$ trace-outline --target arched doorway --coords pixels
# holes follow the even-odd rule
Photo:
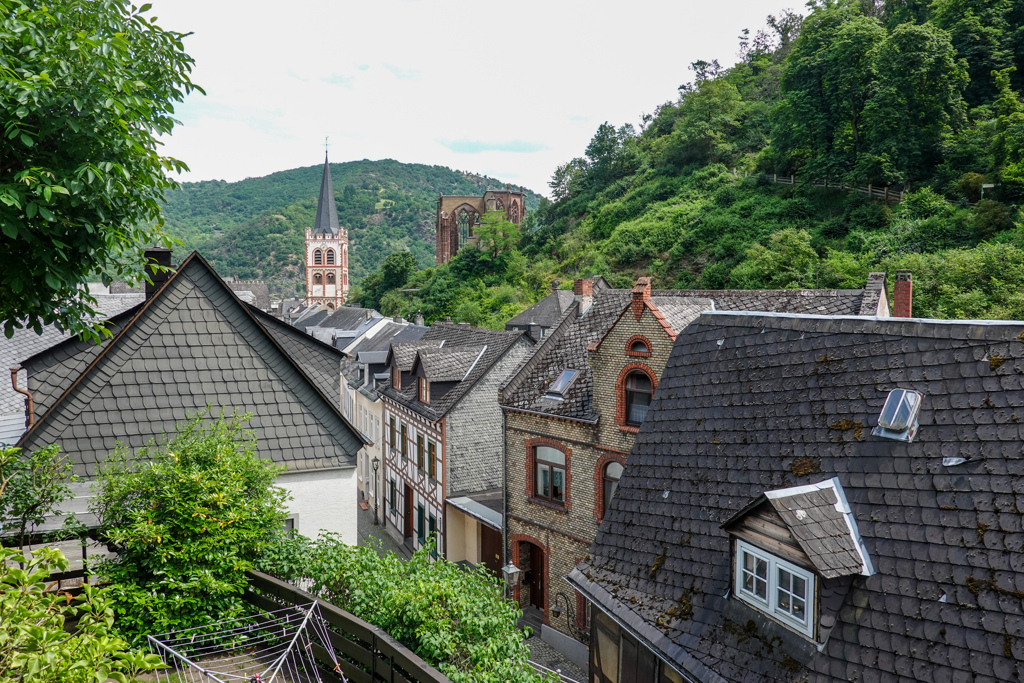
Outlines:
[[[545,608],[546,574],[546,566],[544,549],[533,543],[526,541],[520,541],[519,552],[520,568],[522,572],[520,603],[522,607],[532,606],[544,612]]]

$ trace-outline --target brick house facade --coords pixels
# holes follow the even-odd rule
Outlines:
[[[559,639],[549,628],[573,638],[587,633],[586,602],[564,578],[587,555],[626,461],[647,408],[643,401],[633,407],[636,398],[649,400],[659,383],[678,333],[705,310],[726,309],[808,312],[826,310],[857,315],[877,315],[888,310],[881,277],[875,276],[863,290],[733,291],[651,290],[650,278],[640,278],[632,290],[618,290],[583,279],[574,283],[575,301],[532,356],[502,391],[502,406],[505,411],[505,465],[508,530],[505,556],[523,571],[514,597],[525,610],[532,606],[542,611],[544,640]],[[549,461],[564,470],[558,476],[565,486],[557,501],[538,493],[538,474],[543,475]],[[577,370],[574,379],[557,395],[565,370]]]

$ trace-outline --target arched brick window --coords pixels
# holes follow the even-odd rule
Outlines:
[[[560,510],[568,511],[571,507],[571,485],[572,481],[571,466],[572,450],[554,440],[544,438],[526,439],[527,457],[527,497],[533,502]]]
[[[650,341],[643,335],[635,335],[626,342],[625,352],[627,356],[642,357],[650,357],[652,352],[652,346]]]
[[[627,431],[637,432],[647,414],[657,383],[657,379],[653,371],[643,363],[636,362],[628,364],[621,372],[616,387],[617,399],[616,424]]]
[[[313,276],[313,282],[315,285],[319,285],[323,283],[323,281],[322,274],[316,272]]]
[[[333,249],[328,249],[326,252],[326,265],[335,265],[335,253]]]
[[[314,265],[323,265],[323,254],[320,249],[316,249],[313,254]]]
[[[336,278],[335,273],[331,272],[327,274],[327,284],[332,284],[332,285],[336,283]],[[329,254],[333,252],[328,252]]]
[[[616,492],[619,480],[624,469],[625,461],[621,455],[614,453],[607,453],[599,459],[596,465],[594,475],[594,486],[595,498],[594,517],[599,520],[603,518],[607,511],[609,505]]]

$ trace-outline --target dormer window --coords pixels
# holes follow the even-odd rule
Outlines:
[[[420,402],[429,405],[430,392],[428,380],[422,377],[418,378],[418,397]]]
[[[637,335],[632,337],[627,341],[626,348],[626,356],[651,357],[651,345],[649,341],[645,336]]]
[[[736,583],[735,589],[739,598],[805,635],[813,637],[814,622],[812,618],[815,590],[815,575],[810,572],[749,544],[737,539],[736,565],[735,569]]]
[[[397,366],[393,366],[391,372],[391,379],[392,387],[396,390],[401,390],[401,371]]]
[[[644,421],[650,405],[653,393],[653,386],[649,377],[643,372],[632,372],[627,378],[625,387],[626,399],[626,424],[630,426],[639,427]]]
[[[563,400],[568,389],[579,374],[579,370],[569,369],[564,369],[549,387],[545,395],[545,398],[557,400]]]
[[[909,442],[913,441],[919,427],[918,416],[923,396],[921,393],[911,390],[897,389],[889,392],[878,420],[878,424],[872,431],[873,435],[885,438]]]

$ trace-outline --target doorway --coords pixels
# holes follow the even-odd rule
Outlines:
[[[413,491],[409,485],[405,483],[404,488],[404,538],[411,539],[413,535],[413,512],[414,498]]]
[[[529,580],[530,604],[543,612],[545,608],[544,591],[544,553],[541,548],[528,542],[530,563]]]
[[[485,566],[496,576],[501,576],[501,552],[502,538],[499,532],[485,525],[481,524],[481,563]]]

